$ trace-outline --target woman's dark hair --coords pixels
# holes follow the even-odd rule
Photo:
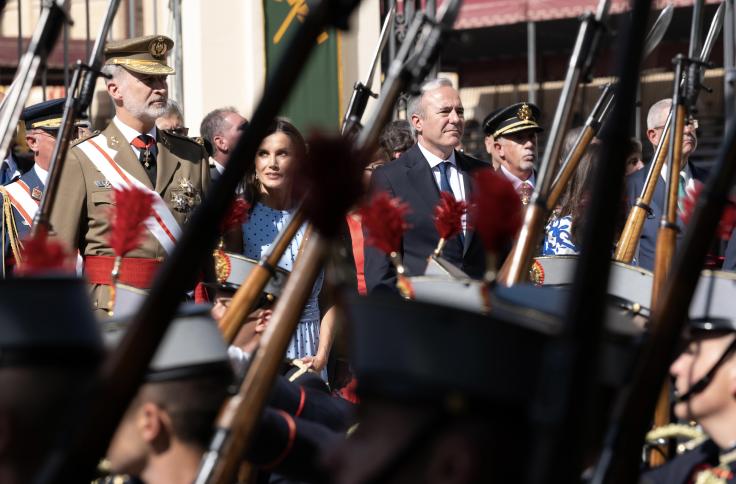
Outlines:
[[[600,151],[600,144],[590,143],[581,158],[576,169],[571,178],[566,189],[561,197],[558,217],[571,216],[571,235],[573,243],[579,246],[577,235],[582,223],[589,195],[589,191],[592,180],[591,175],[592,172],[591,167],[596,162],[599,157]]]
[[[306,156],[307,148],[304,138],[297,128],[291,123],[283,118],[277,118],[270,125],[263,139],[276,133],[283,133],[289,137],[292,143],[294,150],[294,156],[297,160],[301,160]],[[255,162],[252,162],[249,167],[244,180],[244,194],[245,198],[253,207],[260,197],[261,188],[260,183],[256,177]]]

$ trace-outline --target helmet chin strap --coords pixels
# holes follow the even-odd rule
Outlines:
[[[687,392],[680,396],[677,396],[676,403],[681,403],[689,401],[693,396],[698,394],[705,390],[715,376],[718,370],[736,348],[736,338],[729,345],[717,361],[706,374],[690,387]]]
[[[684,394],[676,397],[676,403],[681,403],[689,401],[693,396],[700,393],[705,390],[710,383],[713,375],[709,372],[688,389]],[[714,366],[712,370],[717,368],[717,366]],[[716,372],[712,372],[713,374]]]

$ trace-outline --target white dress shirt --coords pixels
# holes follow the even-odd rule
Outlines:
[[[46,186],[48,177],[48,171],[41,168],[38,164],[34,164],[33,168],[36,174],[44,186]]]
[[[686,190],[690,190],[694,189],[694,179],[690,167],[688,163],[686,163],[684,168],[680,172],[680,176],[684,177]],[[668,165],[663,163],[660,174],[665,183],[667,182]]]
[[[519,178],[513,174],[502,165],[500,165],[501,171],[505,178],[510,181],[513,185],[514,189],[518,191],[519,186],[523,183],[526,182],[530,184],[533,189],[535,185],[535,177],[533,172],[527,180],[523,180]]]
[[[435,155],[422,146],[421,142],[416,143],[420,150],[428,162],[434,176],[435,181],[438,187],[441,188],[441,173],[439,167],[440,163],[447,161],[451,164],[447,168],[447,176],[452,190],[456,200],[467,201],[465,190],[464,177],[469,176],[458,169],[454,149],[449,158],[445,160]],[[463,233],[467,233],[467,214],[463,214],[462,221]]]

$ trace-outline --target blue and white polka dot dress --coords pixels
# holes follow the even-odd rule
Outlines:
[[[288,223],[291,217],[292,211],[276,210],[257,202],[248,220],[243,226],[244,256],[259,260],[272,244],[278,234]],[[287,350],[286,356],[289,360],[308,356],[315,356],[317,352],[321,317],[317,298],[322,286],[324,276],[322,272],[316,280],[311,294],[306,304],[299,323]],[[300,228],[278,264],[281,268],[291,271],[306,230],[305,223]]]

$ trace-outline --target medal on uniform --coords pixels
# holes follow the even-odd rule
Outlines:
[[[150,168],[150,156],[151,156],[149,147],[144,149],[143,154],[143,163],[146,169]]]

